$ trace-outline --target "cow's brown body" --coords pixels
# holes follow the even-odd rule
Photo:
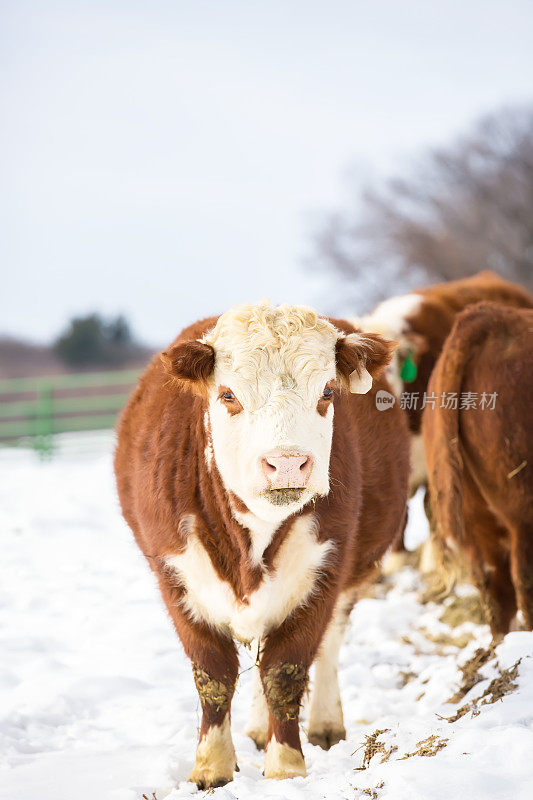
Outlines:
[[[234,510],[243,504],[224,488],[215,463],[209,466],[205,456],[209,433],[205,424],[206,400],[169,379],[158,356],[145,372],[119,423],[115,468],[122,511],[159,583],[162,595],[186,654],[191,659],[203,710],[200,739],[227,718],[239,668],[236,644],[231,633],[194,619],[182,605],[184,587],[166,565],[167,557],[185,550],[190,532],[188,520],[195,518],[195,534],[207,552],[217,576],[230,587],[237,601],[246,604],[276,563],[276,556],[298,517],[315,516],[318,542],[332,541],[332,549],[319,574],[312,594],[276,627],[268,631],[261,641],[260,670],[269,710],[268,741],[272,736],[301,753],[298,726],[298,710],[310,667],[340,596],[353,598],[343,609],[348,613],[357,591],[373,574],[376,564],[404,527],[408,470],[407,425],[399,407],[377,412],[374,393],[388,384],[380,378],[367,395],[338,394],[334,402],[334,431],[330,465],[331,491],[281,524],[265,552],[261,565],[250,564],[250,532],[235,519]],[[198,339],[217,322],[209,318],[184,330],[176,342]],[[196,777],[200,786],[222,782],[231,776]],[[335,321],[335,325],[347,334],[354,330],[349,324]]]
[[[466,310],[458,316],[429,382],[429,390],[439,396],[442,392],[477,393],[475,409],[426,408],[423,421],[433,533],[440,548],[451,548],[467,558],[474,580],[480,591],[493,635],[505,634],[518,608],[522,613],[528,630],[533,628],[533,311],[513,309],[483,302]],[[493,410],[481,407],[481,394],[497,393]]]

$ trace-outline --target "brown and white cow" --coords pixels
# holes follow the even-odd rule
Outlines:
[[[366,330],[377,332],[398,342],[399,346],[388,368],[387,375],[396,396],[400,398],[404,391],[412,397],[404,404],[411,433],[411,462],[410,495],[427,482],[421,427],[423,400],[432,371],[457,315],[468,306],[483,301],[496,302],[513,308],[533,308],[533,297],[523,287],[503,279],[493,272],[483,271],[471,277],[460,280],[440,283],[387,299],[378,305],[371,314],[356,322]],[[412,382],[404,383],[401,376],[403,364],[409,355],[416,366],[416,376]]]
[[[408,430],[400,409],[376,410],[375,393],[389,386],[380,375],[391,358],[395,344],[377,335],[364,335],[345,322],[326,320],[307,307],[263,304],[241,306],[186,328],[164,354],[152,362],[131,398],[119,424],[115,468],[122,511],[159,582],[162,595],[192,667],[203,711],[196,763],[190,778],[203,788],[230,781],[237,764],[230,731],[230,706],[237,678],[238,662],[236,642],[259,642],[259,660],[249,732],[258,746],[266,746],[265,776],[281,778],[306,774],[298,727],[299,709],[310,666],[316,660],[316,674],[310,703],[308,739],[327,748],[345,736],[337,673],[338,653],[348,616],[359,590],[370,580],[380,559],[405,525],[408,469]]]
[[[507,633],[518,608],[528,629],[533,627],[533,310],[517,310],[490,303],[483,303],[471,307],[459,315],[441,353],[429,383],[429,389],[436,394],[470,392],[474,404],[425,407],[423,419],[423,430],[427,461],[431,524],[437,546],[434,550],[443,556],[451,550],[466,559],[481,596],[493,636]],[[441,565],[453,563],[453,559],[444,558]]]

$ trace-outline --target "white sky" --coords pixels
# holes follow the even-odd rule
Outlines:
[[[56,334],[70,315],[95,310],[126,313],[139,336],[149,342],[166,344],[187,321],[266,295],[277,301],[311,302],[320,308],[321,289],[299,268],[316,215],[343,202],[342,173],[353,163],[363,179],[400,168],[423,146],[446,142],[481,113],[533,98],[533,4],[528,0],[440,0],[261,0],[78,0],[0,1],[0,167],[2,178],[0,232],[0,330],[42,340]]]

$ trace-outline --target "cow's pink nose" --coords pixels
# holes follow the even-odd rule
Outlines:
[[[296,488],[304,488],[307,484],[310,475],[312,464],[312,457],[304,454],[276,452],[276,453],[264,456],[261,460],[261,465],[263,472],[267,479],[271,489]]]

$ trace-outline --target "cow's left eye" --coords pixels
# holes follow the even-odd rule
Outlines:
[[[322,397],[326,399],[330,399],[333,397],[334,393],[334,389],[328,386],[326,386],[323,392]]]
[[[223,404],[228,412],[232,416],[241,412],[243,408],[241,404],[229,387],[225,386],[219,386],[218,400]]]

